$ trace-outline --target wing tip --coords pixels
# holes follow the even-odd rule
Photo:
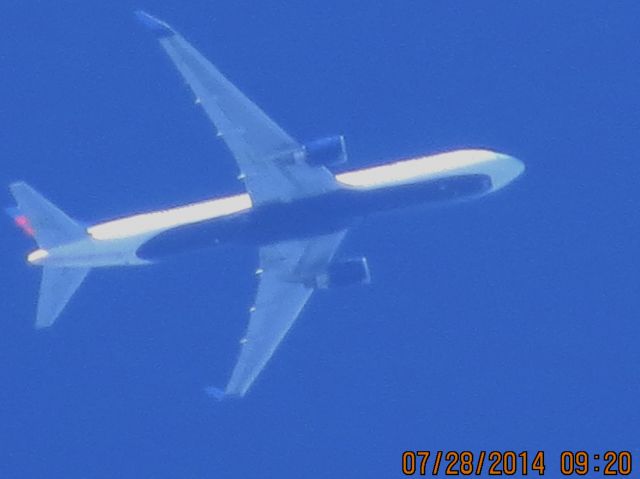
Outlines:
[[[219,402],[223,400],[227,397],[226,393],[223,389],[213,386],[209,386],[204,388],[205,393],[210,397],[214,399]]]
[[[44,320],[36,319],[36,321],[34,325],[34,329],[38,331],[45,331],[51,329],[52,324],[55,320],[55,318],[51,319]]]
[[[149,14],[142,10],[135,10],[134,14],[139,23],[143,25],[146,29],[153,33],[157,38],[164,38],[169,37],[174,35],[175,33],[169,25],[153,16]]]

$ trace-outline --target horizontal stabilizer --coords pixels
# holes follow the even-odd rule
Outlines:
[[[43,328],[51,326],[67,304],[75,292],[80,286],[91,269],[86,268],[49,267],[45,266],[43,270],[36,322],[36,328]]]
[[[24,182],[18,182],[10,185],[10,189],[18,205],[17,211],[10,212],[16,222],[25,232],[34,237],[40,247],[46,249],[82,239],[86,234],[85,229]]]

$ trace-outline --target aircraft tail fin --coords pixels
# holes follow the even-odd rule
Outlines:
[[[13,217],[16,224],[28,235],[34,238],[40,248],[45,250],[83,239],[87,234],[85,228],[62,211],[24,182],[17,182],[10,185],[10,190],[17,203],[17,207],[6,210]],[[58,267],[45,265],[43,269],[35,328],[42,328],[51,326],[83,282],[90,270],[86,267]]]
[[[10,189],[19,206],[8,211],[18,226],[30,236],[34,237],[40,247],[46,249],[79,240],[86,236],[86,231],[80,224],[71,218],[24,182],[17,182],[10,185]]]
[[[44,266],[43,271],[35,325],[38,329],[51,326],[70,300],[73,295],[83,282],[91,268],[76,267],[78,268]]]

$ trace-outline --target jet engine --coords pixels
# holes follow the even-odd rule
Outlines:
[[[320,289],[327,289],[354,285],[369,284],[371,279],[367,261],[365,257],[352,259],[335,262],[330,265],[326,272],[316,277],[316,287]]]
[[[318,139],[310,142],[304,145],[304,149],[305,159],[307,163],[313,166],[332,166],[347,162],[346,146],[344,136],[340,135]]]

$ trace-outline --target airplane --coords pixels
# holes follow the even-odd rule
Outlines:
[[[348,161],[344,136],[332,136],[302,143],[293,138],[245,96],[212,64],[168,24],[142,11],[136,11],[137,18],[156,38],[188,85],[237,162],[245,193],[120,218],[88,226],[73,219],[23,182],[12,183],[9,188],[18,205],[9,211],[17,225],[36,240],[38,248],[27,255],[28,264],[43,267],[35,326],[43,329],[53,324],[92,268],[147,265],[179,252],[236,242],[256,246],[259,252],[257,297],[249,312],[248,328],[241,342],[239,356],[224,390],[212,388],[207,392],[219,398],[244,396],[265,366],[315,290],[370,283],[371,278],[366,257],[334,259],[335,255],[349,228],[364,217],[413,205],[431,205],[477,198],[496,191],[513,181],[524,171],[524,164],[513,156],[485,149],[464,149],[417,157],[335,174],[331,170]]]

